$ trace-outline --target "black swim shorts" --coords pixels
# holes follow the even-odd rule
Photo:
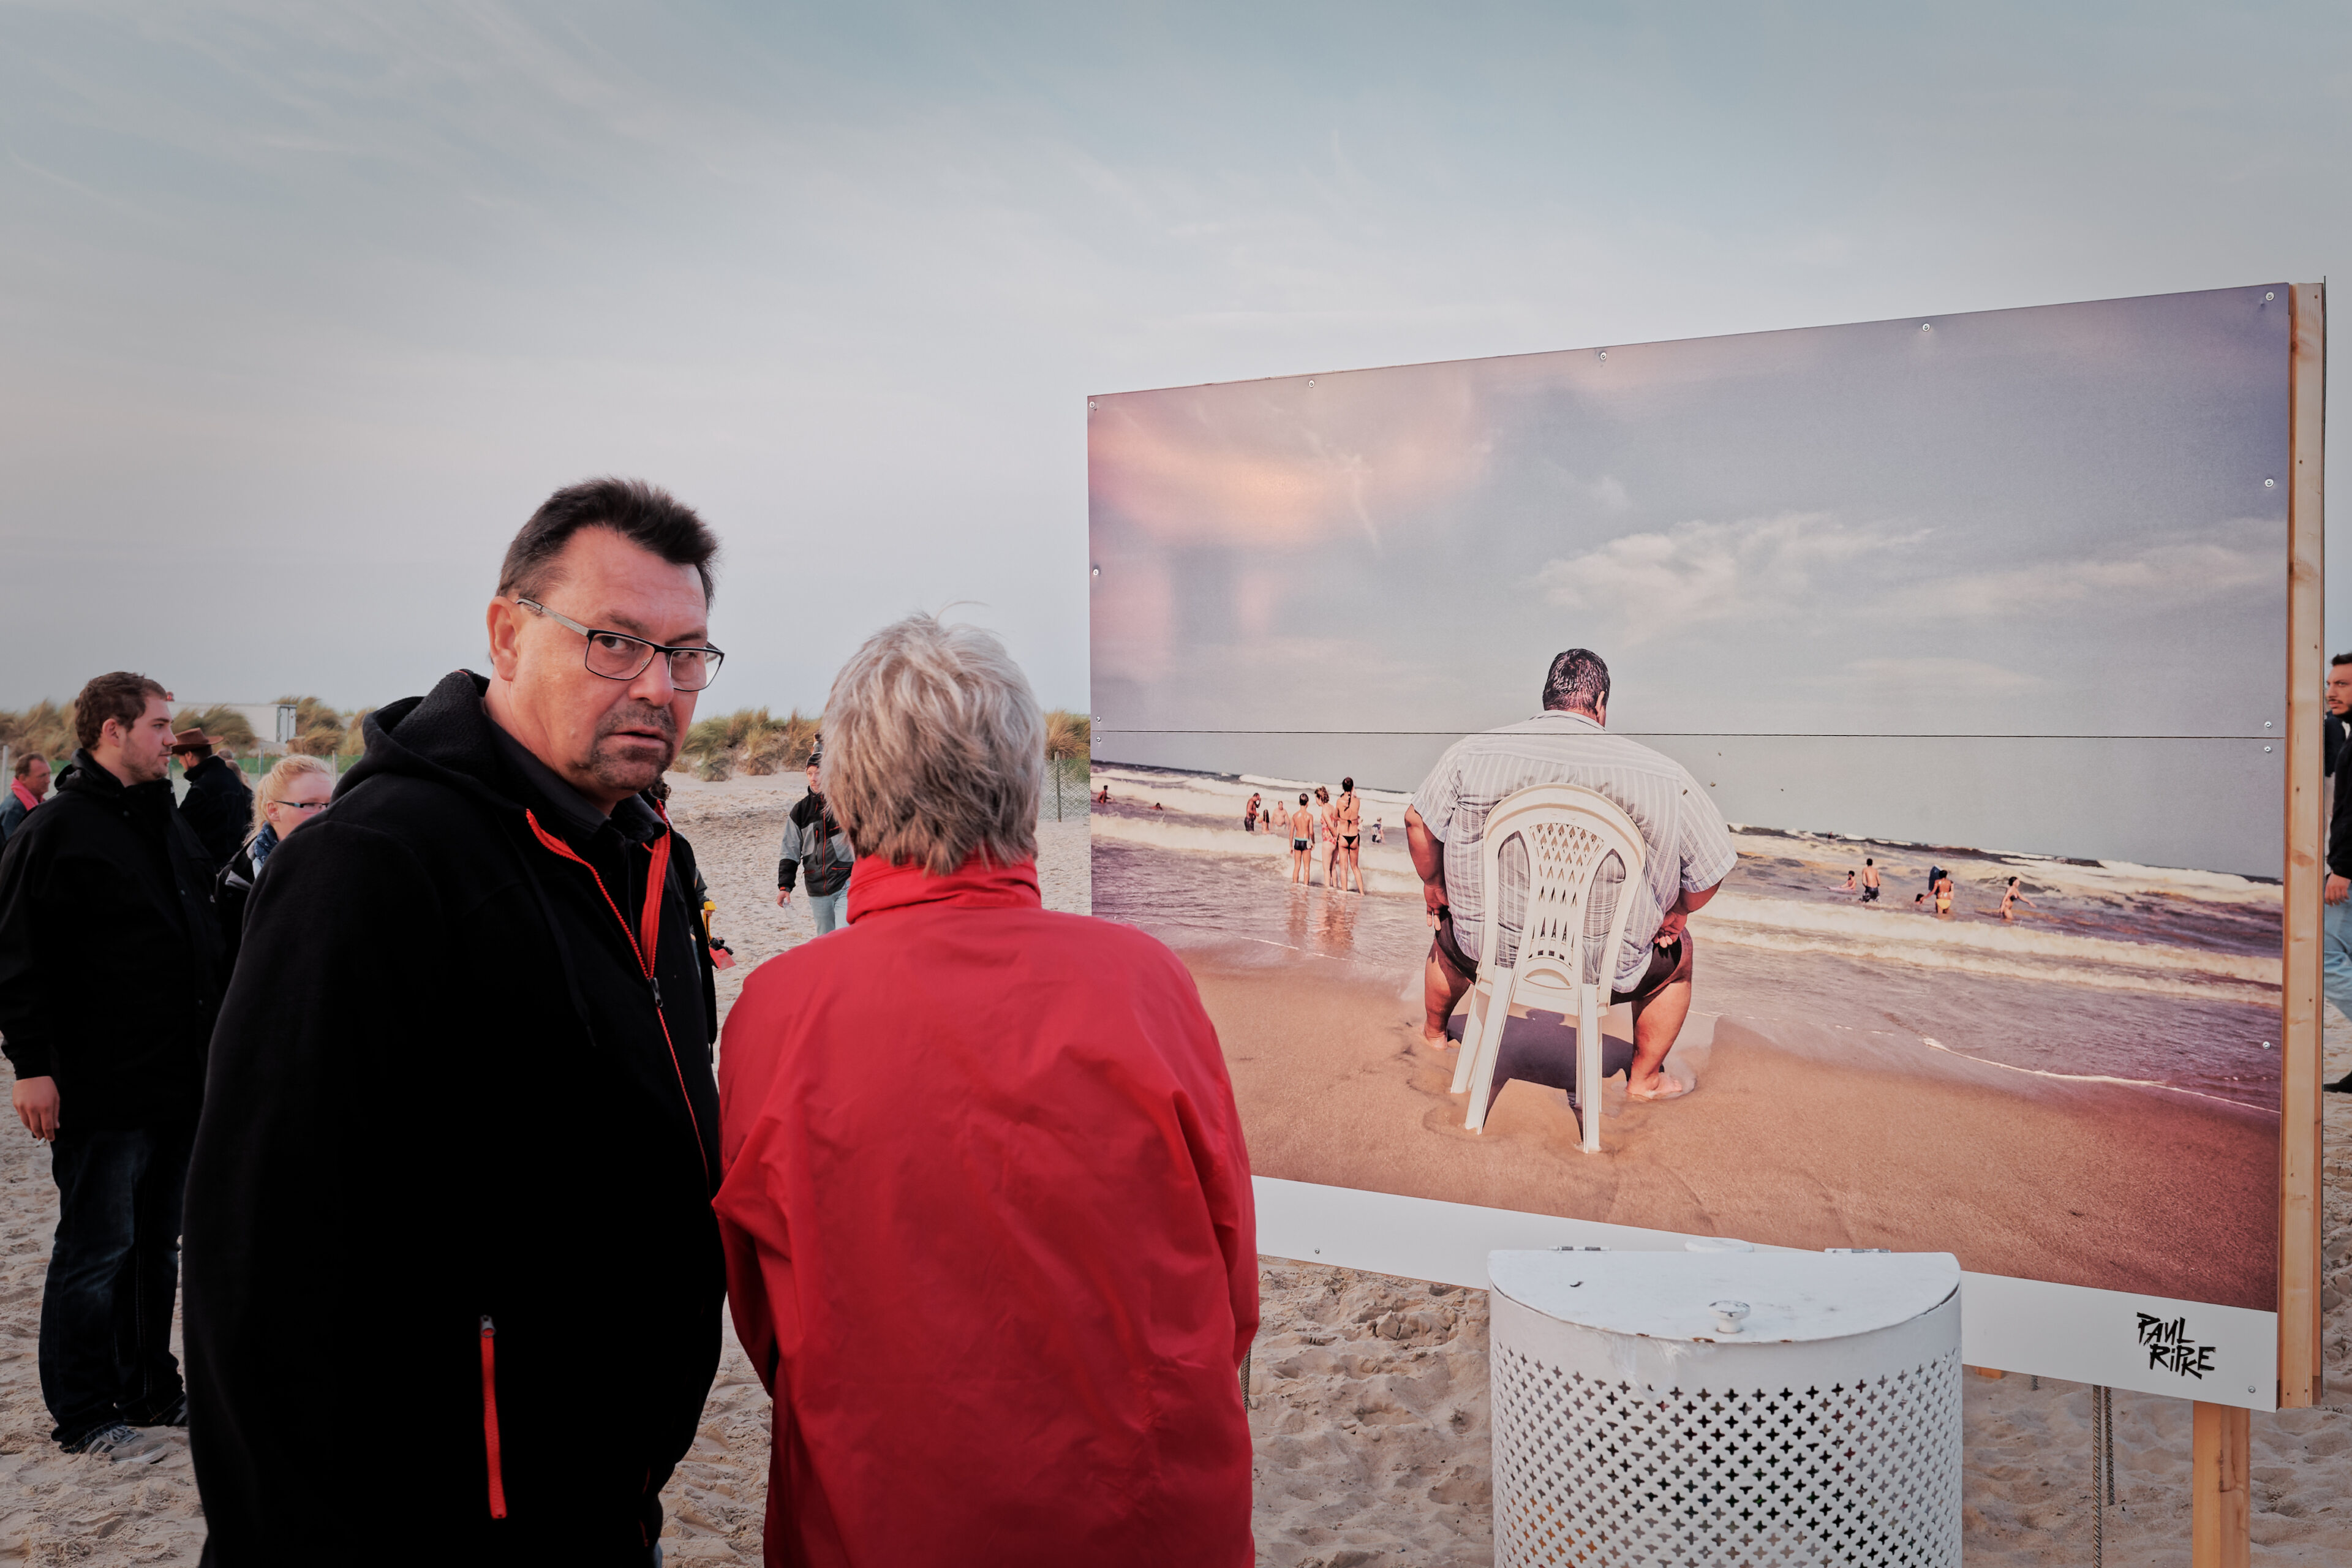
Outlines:
[[[1653,946],[1648,963],[1633,990],[1612,993],[1611,1005],[1646,1002],[1672,983],[1690,980],[1695,969],[1695,940],[1686,928],[1683,936],[1666,946]],[[1458,975],[1475,983],[1477,973],[1477,963],[1464,953],[1455,939],[1450,909],[1441,909],[1431,952]]]

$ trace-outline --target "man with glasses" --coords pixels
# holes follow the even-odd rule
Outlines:
[[[491,673],[459,672],[369,719],[366,754],[338,785],[333,807],[277,850],[247,912],[246,950],[226,1001],[188,1193],[188,1343],[196,1471],[217,1567],[316,1561],[324,1542],[340,1562],[653,1563],[662,1519],[657,1495],[693,1438],[717,1361],[724,1268],[709,1202],[720,1172],[709,1049],[717,1010],[690,852],[651,797],[722,657],[707,636],[715,537],[689,508],[645,483],[605,479],[557,491],[512,541],[487,616]]]

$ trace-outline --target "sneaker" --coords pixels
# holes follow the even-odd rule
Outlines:
[[[76,1444],[68,1446],[67,1452],[102,1458],[115,1462],[151,1463],[159,1461],[164,1457],[165,1449],[162,1439],[141,1433],[123,1422],[118,1421],[99,1428]]]
[[[133,1427],[170,1427],[185,1428],[188,1425],[186,1394],[183,1393],[152,1414],[135,1412],[125,1415],[124,1424]]]

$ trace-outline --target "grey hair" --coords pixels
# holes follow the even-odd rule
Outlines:
[[[917,614],[875,633],[836,675],[826,702],[821,785],[860,856],[879,856],[894,866],[912,861],[932,875],[951,874],[977,851],[999,866],[1033,860],[1045,740],[1043,714],[1025,677],[994,636],[975,626],[947,626],[929,615]]]

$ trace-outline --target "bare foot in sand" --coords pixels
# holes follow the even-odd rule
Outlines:
[[[1627,1092],[1629,1100],[1653,1103],[1678,1099],[1691,1091],[1694,1086],[1658,1070],[1649,1075],[1644,1082],[1637,1085],[1629,1081]]]

